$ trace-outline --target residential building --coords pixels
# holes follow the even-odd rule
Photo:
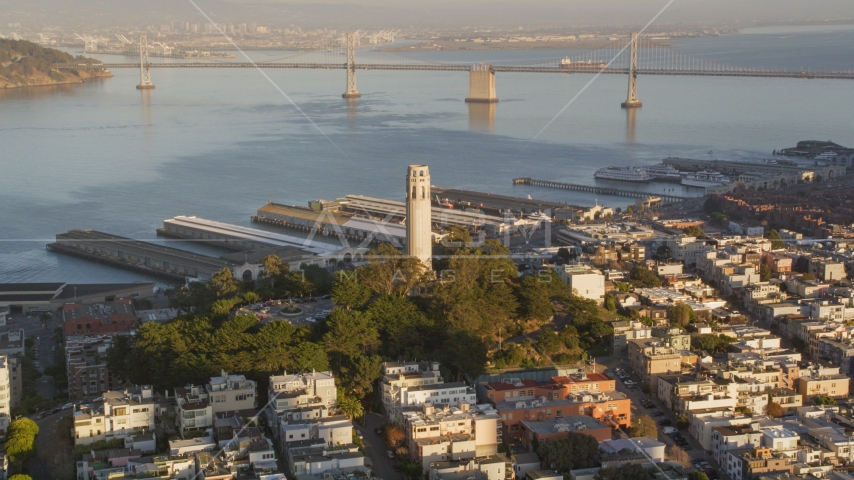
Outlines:
[[[653,391],[657,391],[658,376],[664,374],[671,374],[682,373],[684,363],[692,366],[696,361],[696,356],[689,352],[664,345],[663,341],[654,338],[628,341],[628,353],[630,366],[641,378],[642,382],[646,382],[652,387]]]
[[[824,282],[837,282],[845,279],[847,276],[844,263],[828,259],[813,257],[811,257],[809,261],[809,270],[815,277]]]
[[[353,423],[344,415],[336,415],[314,419],[288,422],[279,426],[278,438],[283,450],[292,443],[310,440],[323,440],[328,446],[352,444]]]
[[[370,469],[365,466],[365,456],[358,451],[358,447],[352,444],[332,447],[320,443],[320,445],[309,445],[293,447],[288,450],[288,465],[290,470],[291,478],[321,478],[325,474],[334,479],[336,474],[342,474],[346,472],[361,471],[366,476]]]
[[[444,380],[439,370],[441,365],[437,362],[427,362],[406,361],[402,362],[384,362],[382,366],[382,376],[379,381],[381,393],[386,412],[392,412],[395,405],[401,405],[400,391],[404,388],[442,384]]]
[[[456,406],[446,406],[440,409],[426,402],[420,411],[403,411],[403,429],[406,435],[406,441],[411,455],[422,463],[424,469],[429,468],[431,462],[450,460],[463,460],[497,454],[501,434],[499,414],[490,406],[471,406],[460,401]]]
[[[579,296],[596,301],[600,305],[604,303],[605,287],[605,276],[598,270],[582,265],[566,265],[556,269],[558,274],[563,281]]]
[[[712,450],[712,435],[715,427],[744,425],[752,422],[751,418],[739,413],[734,412],[728,408],[721,409],[713,409],[703,412],[699,411],[693,412],[688,416],[689,422],[689,432],[700,444],[704,450]]]
[[[796,391],[806,399],[811,399],[816,396],[822,395],[837,398],[845,398],[849,396],[850,377],[841,373],[839,367],[827,364],[823,362],[810,364],[808,368],[800,370],[796,383]]]
[[[786,414],[794,413],[797,409],[803,405],[803,396],[800,394],[789,388],[778,388],[768,390],[769,396],[769,402],[773,402],[778,404],[785,409]]]
[[[12,382],[10,372],[10,362],[8,357],[4,355],[0,355],[0,430],[6,431],[11,422],[12,396]]]
[[[792,474],[794,470],[792,459],[769,448],[755,448],[751,446],[738,449],[734,449],[727,452],[726,460],[722,466],[731,480],[750,480],[768,474]]]
[[[529,420],[524,420],[519,424],[519,437],[523,446],[533,453],[536,445],[540,445],[567,438],[570,432],[583,433],[594,437],[599,442],[612,439],[613,433],[612,427],[591,416],[583,415],[567,415],[569,416],[548,418],[543,421]]]
[[[571,415],[589,415],[611,426],[619,425],[627,429],[631,423],[631,400],[623,393],[615,391],[599,393],[573,394],[567,398],[559,400],[548,400],[544,398],[528,401],[523,400],[496,402],[495,406],[498,411],[506,436],[521,441],[521,430],[520,425],[522,421],[544,421],[550,418],[560,418]]]
[[[123,390],[116,390],[104,392],[102,400],[90,404],[76,405],[73,414],[74,425],[73,430],[75,445],[86,445],[101,441],[122,438],[130,438],[140,433],[151,432],[155,429],[155,418],[159,410],[159,404],[155,398],[151,386],[142,385]]]
[[[681,350],[691,350],[691,336],[683,330],[679,328],[661,327],[655,327],[652,331],[652,336],[662,339],[667,346]]]
[[[603,374],[597,373],[578,372],[574,374],[552,377],[549,381],[539,382],[530,379],[508,378],[498,382],[485,382],[481,384],[485,391],[489,402],[495,404],[499,402],[523,400],[535,400],[540,399],[553,400],[564,399],[574,394],[585,393],[612,392],[616,387],[616,381]]]
[[[132,300],[133,299],[117,299],[111,302],[87,304],[75,303],[67,304],[62,306],[63,329],[66,336],[93,335],[125,334],[139,327],[139,320],[135,312]]]
[[[758,448],[762,446],[762,440],[763,434],[759,429],[759,423],[749,423],[751,424],[713,427],[711,436],[712,452],[716,462],[722,466],[725,462],[728,451],[748,447]]]
[[[208,395],[202,386],[189,385],[185,387],[175,387],[174,393],[177,406],[176,411],[176,424],[182,435],[187,431],[205,429],[213,426],[214,412]]]
[[[102,393],[119,388],[119,380],[108,371],[106,360],[106,354],[111,345],[112,338],[109,334],[100,336],[76,336],[66,337],[65,355],[70,398],[79,399],[89,399],[101,396]]]
[[[204,386],[209,399],[214,415],[221,412],[250,411],[254,412],[257,407],[256,385],[254,381],[248,380],[242,375],[229,374],[222,370],[220,377],[211,377],[210,382]]]
[[[618,355],[625,354],[627,350],[627,344],[628,340],[652,338],[652,328],[638,321],[629,322],[623,321],[615,321],[611,323],[613,331],[610,337],[610,342],[613,354]]]
[[[269,390],[270,398],[276,398],[275,404],[277,412],[291,408],[314,404],[320,404],[327,407],[335,407],[337,400],[337,391],[332,373],[328,371],[320,372],[313,372],[309,374],[292,374],[274,375],[270,377],[270,385]]]
[[[487,457],[464,460],[456,460],[440,461],[431,463],[427,477],[430,480],[507,480],[511,478],[514,472],[512,465],[504,455],[492,455]]]
[[[650,437],[636,437],[629,439],[612,439],[610,438],[600,441],[600,451],[603,456],[602,460],[604,465],[608,460],[608,456],[627,451],[633,451],[641,454],[644,463],[650,461],[658,463],[665,461],[665,456],[666,444]]]

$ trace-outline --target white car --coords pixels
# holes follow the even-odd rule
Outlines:
[[[61,407],[61,410],[65,410],[69,409],[73,407],[73,403],[67,403]]]
[[[394,459],[394,452],[391,450],[387,450],[387,455],[390,459]]]
[[[304,320],[307,322],[311,323],[315,323],[316,321],[317,320],[313,317],[308,317]]]

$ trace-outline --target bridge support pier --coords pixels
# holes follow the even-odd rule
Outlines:
[[[631,41],[630,61],[629,74],[629,79],[627,100],[621,104],[621,107],[627,109],[642,107],[642,102],[639,101],[637,95],[637,86],[638,54],[637,50],[638,44],[638,33],[633,31]]]
[[[346,67],[347,71],[347,87],[345,93],[341,96],[346,99],[355,99],[361,97],[361,94],[357,91],[356,84],[355,44],[356,40],[355,34],[349,31],[346,36],[347,46],[347,63]]]
[[[468,97],[464,100],[468,103],[495,103],[499,101],[496,95],[495,88],[495,72],[491,65],[480,63],[472,66],[469,75],[469,88]]]
[[[146,35],[140,35],[139,40],[140,68],[140,83],[136,88],[140,90],[148,90],[156,88],[151,81],[147,37]]]

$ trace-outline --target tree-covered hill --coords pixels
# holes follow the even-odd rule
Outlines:
[[[10,88],[27,86],[50,85],[66,83],[81,83],[92,77],[107,77],[112,75],[107,71],[99,69],[86,69],[56,70],[53,65],[57,63],[101,63],[96,60],[80,56],[75,57],[69,54],[55,49],[42,47],[34,43],[23,40],[0,39],[0,88]]]

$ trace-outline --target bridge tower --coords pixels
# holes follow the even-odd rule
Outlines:
[[[140,84],[135,88],[142,90],[154,89],[156,87],[151,83],[147,36],[145,35],[140,35],[139,40],[140,68]]]
[[[346,35],[347,49],[347,63],[346,67],[347,73],[347,88],[342,97],[346,99],[352,99],[361,97],[361,94],[357,91],[356,84],[356,70],[355,57],[356,37],[353,32],[348,32]]]
[[[638,33],[633,31],[631,41],[629,76],[627,101],[621,104],[621,108],[637,108],[642,106],[642,102],[639,101],[637,95],[637,81],[638,59]]]
[[[495,72],[491,64],[480,63],[471,66],[469,77],[469,90],[468,97],[464,100],[469,103],[494,103],[498,102],[495,87]]]

